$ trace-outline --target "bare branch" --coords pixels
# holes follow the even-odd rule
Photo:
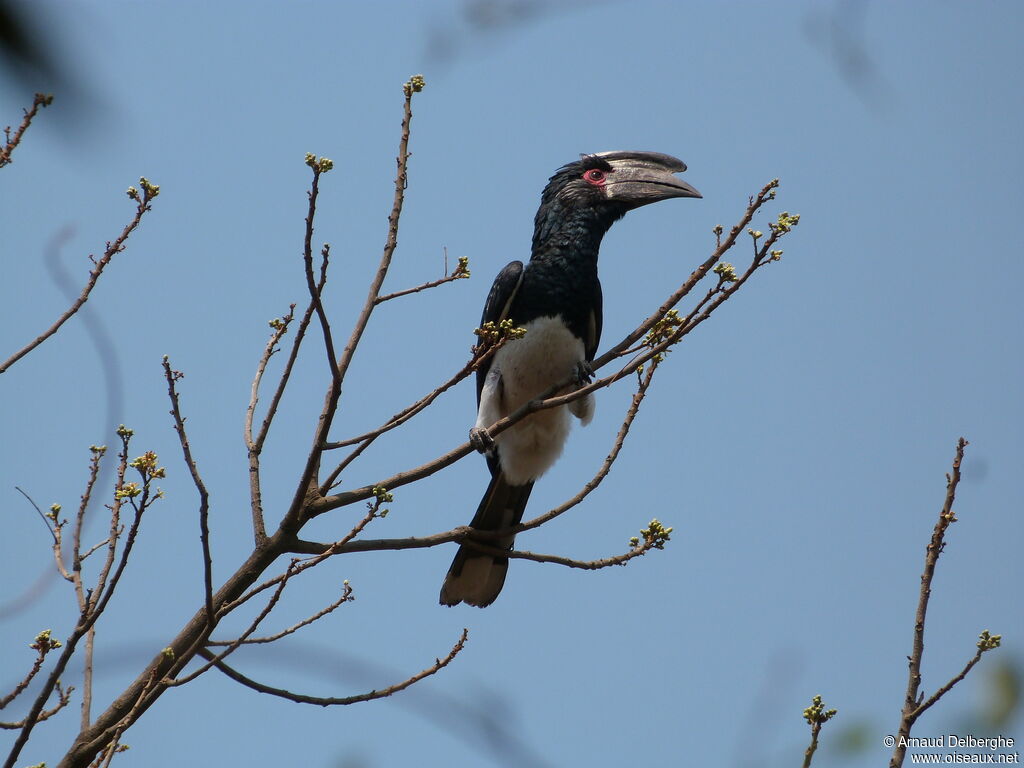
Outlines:
[[[908,683],[892,757],[890,761],[890,768],[900,768],[904,761],[911,730],[918,717],[963,679],[980,659],[983,653],[1000,646],[1001,636],[989,634],[987,630],[980,634],[975,656],[967,663],[961,672],[940,688],[925,702],[923,693],[919,693],[921,684],[921,669],[924,647],[924,631],[933,578],[939,557],[945,546],[945,534],[949,526],[957,520],[953,507],[957,488],[961,478],[961,466],[968,441],[962,437],[958,439],[951,473],[946,475],[947,482],[945,499],[927,547],[915,619],[912,653],[908,658]]]
[[[144,214],[151,209],[151,202],[159,193],[159,187],[142,178],[139,183],[143,190],[141,197],[134,187],[129,188],[129,196],[136,201],[136,214],[113,242],[108,242],[103,256],[98,260],[91,256],[94,266],[89,273],[89,277],[79,296],[70,306],[48,329],[0,364],[0,374],[4,373],[15,363],[56,333],[63,324],[78,311],[87,300],[105,268],[110,262],[114,255],[124,250],[127,239],[140,223]]]
[[[318,697],[294,693],[286,690],[265,685],[248,678],[222,662],[213,662],[218,669],[233,680],[255,691],[280,697],[294,702],[325,706],[346,705],[383,698],[403,690],[443,669],[461,652],[468,638],[468,629],[463,629],[461,637],[445,658],[436,660],[434,664],[401,682],[379,690],[374,690],[367,693],[346,697]],[[205,649],[198,652],[205,658],[212,659],[214,655]]]
[[[686,296],[691,292],[694,288],[734,245],[737,237],[746,228],[763,205],[774,198],[779,183],[778,179],[774,179],[763,187],[756,197],[751,198],[747,208],[740,221],[732,228],[724,241],[720,241],[714,252],[665,300],[661,306],[632,332],[593,362],[595,370],[603,366],[618,356],[626,349],[641,339],[657,323]]]
[[[422,78],[417,76],[411,79],[404,88],[404,109],[398,153],[396,160],[397,171],[394,187],[394,194],[392,210],[388,218],[388,227],[385,245],[377,271],[370,285],[366,301],[356,321],[348,341],[337,364],[337,375],[340,383],[344,379],[377,301],[398,243],[398,230],[404,203],[404,193],[408,183],[409,142],[412,113],[412,94],[422,89]]]
[[[259,455],[261,446],[258,447],[253,437],[253,424],[256,406],[259,399],[259,389],[264,373],[272,355],[277,351],[277,346],[287,330],[294,317],[295,304],[291,304],[287,314],[270,322],[273,331],[265,347],[264,352],[259,361],[251,387],[251,393],[244,424],[244,436],[247,448],[250,466],[250,493],[255,543],[258,547],[266,538],[266,531],[262,511],[262,495],[260,485]]]
[[[468,258],[464,257],[458,259],[457,267],[451,274],[447,274],[443,277],[439,279],[427,282],[415,287],[376,297],[373,302],[378,305],[390,300],[420,292],[426,290],[460,279],[465,279],[470,277],[470,271],[468,267]]]
[[[54,100],[52,94],[36,93],[31,107],[22,111],[24,115],[21,123],[12,136],[10,126],[4,128],[5,140],[4,145],[0,147],[0,169],[14,161],[11,158],[13,152],[20,142],[23,136],[40,109],[50,106]]]
[[[321,497],[329,492],[342,472],[381,435],[404,424],[427,408],[438,397],[475,372],[485,361],[489,360],[505,340],[477,354],[456,373],[432,391],[409,406],[395,414],[380,427],[357,437],[338,442],[324,444],[325,451],[348,446],[358,443],[358,447],[335,467],[320,487]]]
[[[32,666],[24,678],[16,684],[12,692],[6,696],[0,697],[0,709],[4,708],[17,698],[28,686],[41,669],[47,655],[51,651],[61,647],[61,643],[51,637],[51,630],[45,630],[37,635],[29,647],[37,652],[37,656]]]
[[[168,388],[168,394],[172,407],[171,413],[182,450],[184,459],[200,498],[199,514],[201,546],[202,550],[204,574],[204,599],[207,612],[212,627],[214,613],[213,607],[212,562],[208,521],[209,511],[209,494],[200,476],[196,462],[192,454],[185,427],[185,419],[181,416],[179,398],[176,388],[176,382],[184,376],[181,372],[171,370],[168,355],[161,359]]]
[[[281,401],[317,303],[317,299],[322,295],[327,279],[330,252],[329,245],[325,244],[322,248],[319,279],[315,287],[315,298],[311,298],[297,327],[288,357],[257,436],[253,440],[251,425],[252,411],[247,414],[246,438],[250,469],[250,499],[255,543],[258,548],[266,545],[266,533],[262,503],[260,464],[260,457],[271,426]],[[293,303],[287,316],[282,321],[287,329],[293,317],[294,309]],[[252,409],[254,407],[259,383],[254,380]]]
[[[328,158],[319,158],[307,153],[306,162],[313,172],[310,190],[308,194],[308,207],[305,230],[303,256],[304,269],[311,302],[318,317],[323,335],[328,366],[332,382],[332,392],[339,381],[332,330],[323,305],[321,291],[318,287],[313,268],[313,248],[312,244],[317,201],[319,193],[319,181],[322,174],[331,171],[334,165]],[[329,248],[325,244],[323,252],[329,254]]]
[[[821,696],[817,695],[813,697],[811,706],[804,710],[803,716],[811,727],[811,742],[805,751],[804,760],[802,764],[803,768],[810,768],[813,757],[818,747],[818,739],[822,725],[832,719],[837,713],[837,709],[825,710]]]
[[[296,331],[288,359],[284,367],[276,389],[261,426],[260,431],[254,442],[257,450],[261,450],[266,440],[270,428],[288,382],[302,342],[315,309],[315,301],[311,299],[301,320]],[[327,281],[327,272],[329,264],[330,248],[326,243],[321,250],[321,261],[319,278],[315,290],[317,296],[321,296]]]
[[[663,549],[673,529],[664,527],[658,520],[652,520],[648,528],[641,531],[643,539],[635,537],[630,541],[631,549],[622,554],[597,560],[587,561],[578,560],[561,556],[542,554],[516,550],[507,550],[487,545],[475,537],[465,539],[463,543],[484,553],[514,559],[530,560],[536,562],[557,564],[572,568],[587,570],[596,570],[617,565],[624,565],[634,558],[644,555],[653,549]]]
[[[645,397],[661,358],[653,358],[651,364],[639,379],[638,389],[634,395],[616,437],[611,450],[595,475],[575,496],[546,513],[513,528],[516,533],[535,528],[559,516],[580,503],[600,484],[609,473],[621,450],[633,422]]]
[[[197,678],[235,651],[258,627],[276,606],[287,585],[288,580],[296,571],[296,567],[299,561],[293,559],[280,580],[278,581],[276,589],[261,612],[256,616],[245,631],[237,638],[226,646],[225,650],[190,674],[174,679],[167,678],[161,682],[166,687],[174,687],[183,685]]]
[[[411,106],[412,94],[423,89],[423,77],[414,75],[404,86],[404,108],[398,156],[396,160],[397,170],[392,210],[388,220],[388,231],[383,253],[366,300],[340,358],[335,362],[329,326],[313,284],[310,252],[312,221],[314,211],[312,193],[307,228],[305,264],[307,280],[325,336],[325,343],[331,362],[332,380],[314,434],[313,444],[291,504],[283,522],[285,528],[296,529],[302,525],[301,518],[310,502],[320,495],[317,480],[321,458],[340,398],[342,384],[362,335],[368,323],[397,246],[399,222],[404,202],[404,192],[407,185],[408,151],[412,113]],[[329,171],[333,164],[309,155],[306,162],[314,169],[314,189],[322,167]]]
[[[291,634],[304,627],[308,626],[331,613],[343,604],[352,600],[352,588],[346,580],[343,585],[342,595],[335,601],[311,616],[273,635],[262,637],[242,639],[241,644],[266,644],[271,643]],[[234,645],[235,641],[212,641],[207,642],[207,647],[225,646]]]
[[[980,633],[975,655],[969,660],[961,671],[914,710],[913,715],[915,719],[934,704],[957,684],[964,679],[969,672],[980,660],[983,654],[1001,645],[1001,635],[991,635],[987,629]]]
[[[35,722],[42,722],[50,718],[62,710],[70,703],[71,695],[75,689],[73,686],[64,689],[58,680],[54,685],[58,696],[57,704],[49,709],[43,709],[35,717]],[[24,729],[28,723],[31,715],[22,720],[17,722],[8,722],[0,721],[0,729],[7,730],[11,730]]]
[[[95,545],[83,554],[81,552],[81,542],[86,511],[99,476],[102,458],[106,452],[106,446],[90,446],[91,453],[89,474],[85,491],[81,497],[72,538],[72,572],[70,580],[73,584],[80,616],[88,616],[93,593],[85,591],[82,573],[82,562],[95,552],[107,546],[109,553],[116,544],[116,539],[109,535],[107,539]],[[83,664],[82,701],[80,712],[80,725],[84,728],[90,724],[93,694],[95,635],[95,624],[86,629]],[[57,531],[59,536],[63,526],[59,526]],[[62,561],[63,555],[58,553],[58,559]]]
[[[313,567],[328,558],[345,551],[346,545],[359,535],[372,520],[379,516],[379,508],[383,500],[380,496],[375,503],[369,505],[369,509],[366,515],[341,539],[331,544],[324,545],[314,552],[295,552],[314,555],[315,556],[301,562],[293,561],[287,571],[249,590],[236,600],[224,604],[219,611],[221,616],[229,613],[258,594],[285,581],[292,576]],[[293,551],[290,547],[288,551]]]

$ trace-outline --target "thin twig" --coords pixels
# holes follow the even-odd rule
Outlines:
[[[5,140],[4,145],[0,147],[0,169],[13,162],[11,158],[14,150],[19,144],[23,136],[40,109],[50,106],[53,100],[52,94],[36,93],[31,107],[23,111],[23,119],[18,129],[11,135],[9,125],[5,130]]]
[[[274,642],[293,633],[302,628],[308,626],[331,613],[343,604],[352,600],[352,587],[346,582],[343,586],[343,593],[338,599],[319,611],[303,620],[273,635],[261,637],[243,639],[240,644],[266,644]],[[236,641],[217,641],[211,640],[207,643],[207,647],[226,646],[232,645]]]
[[[266,545],[266,532],[262,504],[260,459],[264,445],[293,370],[299,351],[318,301],[326,285],[330,253],[330,246],[326,243],[321,250],[321,258],[319,278],[315,286],[314,296],[310,300],[295,332],[290,351],[258,433],[255,439],[251,439],[251,427],[247,426],[247,447],[250,464],[250,499],[255,543],[258,549]],[[288,316],[289,323],[295,309],[293,304]]]
[[[195,460],[192,454],[185,427],[185,420],[181,415],[179,399],[175,383],[184,375],[171,369],[168,356],[164,355],[162,361],[165,377],[168,387],[168,394],[172,407],[171,412],[185,462],[200,498],[199,512],[200,536],[203,560],[204,584],[204,600],[211,629],[214,621],[213,596],[212,561],[209,526],[209,494],[201,477]]]
[[[71,695],[75,689],[72,685],[65,690],[58,680],[54,687],[58,696],[58,700],[54,707],[41,710],[34,718],[35,723],[42,722],[50,718],[62,710],[70,703]],[[31,714],[22,720],[17,722],[8,722],[0,721],[0,729],[7,730],[11,730],[24,729],[29,722]]]
[[[982,654],[999,646],[1001,637],[997,635],[993,636],[986,630],[981,634],[975,655],[966,665],[962,671],[925,701],[924,694],[920,692],[925,625],[933,578],[938,560],[945,546],[945,534],[949,526],[957,520],[953,507],[957,488],[961,478],[961,466],[968,441],[961,437],[957,442],[951,473],[946,475],[947,482],[945,499],[926,549],[926,554],[915,618],[912,653],[908,658],[908,682],[892,757],[890,761],[890,768],[900,768],[904,761],[911,729],[919,716],[962,680],[979,660]]]
[[[380,427],[357,437],[325,445],[326,451],[359,443],[357,447],[331,471],[320,487],[320,495],[324,496],[330,491],[343,471],[381,435],[404,424],[427,408],[438,397],[479,369],[507,339],[502,339],[499,343],[474,356],[462,369],[432,391],[409,406],[395,414]]]
[[[382,256],[375,275],[371,282],[367,297],[340,357],[336,361],[328,322],[313,282],[311,260],[311,243],[315,196],[311,191],[309,215],[307,219],[305,255],[304,260],[308,286],[316,306],[324,336],[325,346],[330,362],[332,378],[314,433],[313,443],[291,504],[283,522],[283,527],[290,530],[300,527],[308,507],[320,496],[317,479],[321,458],[340,398],[342,384],[374,308],[398,242],[398,230],[407,182],[412,94],[422,89],[422,77],[416,76],[405,84],[402,127],[398,155],[396,159],[397,171],[392,211],[389,216],[387,236]],[[318,180],[321,167],[325,167],[323,160],[317,161],[311,156],[307,160],[314,172],[314,191]]]
[[[823,725],[837,715],[837,709],[826,710],[820,694],[813,697],[811,706],[804,710],[803,717],[811,727],[811,741],[805,752],[802,768],[810,768],[815,753],[818,747],[820,731]]]
[[[255,691],[284,698],[294,702],[325,706],[346,705],[383,698],[403,690],[443,669],[461,652],[468,638],[468,629],[463,629],[461,637],[445,658],[436,660],[433,665],[399,683],[377,690],[373,690],[367,693],[346,697],[319,697],[293,693],[284,689],[276,688],[259,683],[243,675],[222,662],[216,661],[212,662],[219,670],[233,680]],[[215,658],[209,651],[201,650],[199,654],[208,659]]]
[[[618,565],[624,565],[634,558],[642,556],[653,549],[659,549],[663,548],[663,542],[651,537],[645,537],[643,541],[633,546],[626,553],[596,560],[586,561],[555,555],[551,555],[519,550],[507,550],[487,545],[480,541],[473,538],[467,538],[463,543],[486,554],[513,559],[522,559],[542,563],[551,563],[577,569],[590,570],[597,570]]]
[[[978,643],[975,655],[967,662],[962,670],[955,676],[915,709],[912,714],[915,720],[925,711],[932,706],[958,683],[963,680],[973,667],[978,663],[985,652],[992,649],[985,641],[991,637],[986,631],[982,635],[982,642]],[[1001,636],[994,636],[998,644]]]
[[[457,266],[454,272],[436,280],[426,282],[418,286],[388,294],[376,297],[373,302],[378,305],[384,302],[430,289],[460,279],[469,278],[468,260],[460,258]]]
[[[396,167],[397,171],[394,186],[393,206],[388,218],[387,236],[382,255],[375,275],[371,283],[366,300],[349,338],[337,363],[337,373],[339,380],[343,381],[380,295],[380,291],[389,269],[398,243],[399,224],[404,204],[404,195],[408,182],[409,143],[412,114],[412,96],[415,90],[407,85],[405,89],[404,109]]]
[[[201,666],[190,674],[174,679],[165,679],[162,684],[168,687],[175,687],[183,685],[197,678],[214,666],[217,661],[221,661],[235,651],[258,627],[277,605],[290,577],[294,574],[298,560],[292,560],[278,584],[276,589],[261,612],[256,616],[245,631],[237,638],[226,646],[225,650],[218,654],[206,664]],[[202,655],[202,649],[196,651]]]
[[[251,393],[244,424],[244,434],[249,460],[250,492],[254,534],[256,546],[261,546],[266,538],[266,532],[262,509],[262,496],[260,484],[260,469],[259,465],[260,449],[253,437],[253,424],[255,411],[259,398],[259,390],[262,379],[270,359],[276,353],[278,344],[287,331],[290,324],[294,317],[295,304],[291,304],[288,313],[282,317],[271,322],[273,330],[258,364],[251,386]]]
[[[611,450],[595,475],[575,496],[551,510],[512,529],[517,533],[535,528],[562,514],[581,503],[592,491],[598,487],[610,471],[620,452],[634,420],[650,386],[661,358],[653,358],[650,365],[640,379],[639,384],[617,434]]]
[[[102,257],[98,261],[90,256],[94,264],[86,283],[77,299],[70,306],[48,329],[0,364],[0,374],[4,373],[15,363],[56,333],[64,323],[76,313],[88,299],[100,276],[115,254],[124,250],[127,239],[140,223],[144,214],[151,209],[151,201],[159,192],[159,188],[146,182],[142,184],[143,192],[140,197],[136,192],[136,214],[113,242],[108,242]]]
[[[16,684],[11,693],[0,698],[0,709],[3,709],[17,698],[28,686],[41,669],[47,655],[52,651],[61,646],[60,642],[51,638],[50,631],[46,630],[37,635],[30,647],[37,652],[37,656],[32,666],[24,678]]]
[[[325,545],[314,552],[304,552],[314,556],[295,565],[289,566],[289,570],[261,584],[250,589],[236,600],[223,605],[220,610],[220,615],[226,615],[260,593],[279,584],[294,575],[300,573],[345,550],[346,545],[358,536],[372,520],[377,517],[381,501],[379,498],[376,503],[371,505],[366,515],[341,539],[329,545]]]

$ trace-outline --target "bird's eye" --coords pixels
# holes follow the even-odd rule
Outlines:
[[[606,176],[604,171],[595,168],[589,170],[584,173],[583,178],[589,183],[595,185],[601,185],[605,182]]]

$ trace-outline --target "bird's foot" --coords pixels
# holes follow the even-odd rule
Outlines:
[[[474,449],[480,453],[485,453],[493,447],[494,441],[490,435],[486,428],[474,427],[469,431],[469,440]]]
[[[595,372],[590,362],[585,360],[577,361],[574,371],[575,383],[580,387],[590,383],[595,375]]]

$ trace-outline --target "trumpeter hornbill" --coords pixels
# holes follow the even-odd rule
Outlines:
[[[477,373],[478,417],[469,437],[475,446],[485,454],[492,478],[470,526],[481,531],[503,530],[520,523],[533,483],[558,459],[568,434],[570,413],[586,425],[594,413],[593,395],[528,416],[492,440],[485,428],[572,375],[579,384],[589,381],[602,327],[602,297],[597,265],[600,243],[611,225],[630,210],[671,197],[702,197],[698,191],[673,174],[686,170],[686,165],[675,157],[655,152],[615,151],[581,156],[580,160],[563,166],[548,181],[536,216],[531,259],[527,265],[514,260],[499,273],[490,290],[480,324],[508,320],[527,331],[523,338],[507,341]],[[458,550],[441,589],[440,602],[446,605],[466,604],[483,607],[493,603],[503,587],[509,558],[484,553],[465,543]],[[515,536],[480,541],[489,546],[511,550]]]

